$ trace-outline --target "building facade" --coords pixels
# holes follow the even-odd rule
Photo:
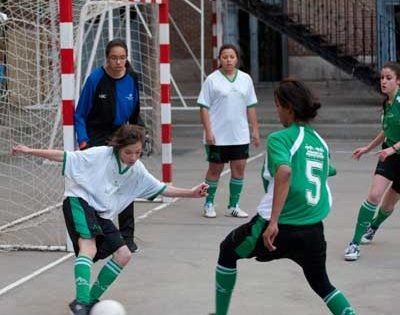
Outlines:
[[[293,0],[266,0],[262,2],[275,7],[280,7],[287,16],[298,23],[304,25],[339,49],[343,55],[349,55],[369,65],[379,68],[383,62],[390,60],[397,60],[400,55],[400,0],[305,0],[301,1]],[[351,76],[330,63],[316,53],[305,48],[292,39],[290,35],[279,32],[268,24],[260,22],[233,2],[226,0],[204,0],[205,14],[205,54],[207,62],[206,72],[210,72],[212,68],[212,25],[211,21],[212,11],[212,2],[219,2],[221,10],[221,20],[223,31],[223,42],[236,44],[241,49],[241,67],[252,75],[255,81],[277,81],[288,74],[309,80],[350,79]],[[199,19],[185,0],[171,1],[171,13],[177,20],[189,40],[195,54],[199,55],[200,44],[198,40]],[[171,33],[172,43],[172,58],[182,63],[189,58],[187,50],[179,41],[177,34],[172,29]],[[200,6],[201,0],[191,0],[193,4]]]

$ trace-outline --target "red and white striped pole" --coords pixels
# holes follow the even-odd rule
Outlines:
[[[61,68],[61,84],[63,123],[64,150],[73,151],[75,146],[74,127],[74,123],[73,119],[74,115],[75,83],[74,74],[73,25],[73,13],[72,0],[59,0],[60,24],[60,38],[61,54],[60,58]]]
[[[162,154],[162,178],[164,183],[172,183],[172,142],[171,114],[170,91],[170,47],[169,24],[169,5],[167,0],[164,0],[159,6],[159,41],[160,64],[160,89],[161,93],[160,97],[161,107],[161,132]]]
[[[63,136],[64,150],[69,151],[73,151],[75,147],[74,125],[75,95],[74,63],[73,20],[73,11],[72,0],[59,0],[60,38],[60,46],[61,50],[60,53],[61,75],[61,88],[63,127]],[[66,247],[67,251],[72,252],[73,250],[73,246],[71,241],[67,234],[66,241]]]

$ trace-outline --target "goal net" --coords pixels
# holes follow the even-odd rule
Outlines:
[[[46,162],[37,158],[21,156],[10,158],[10,150],[13,145],[20,143],[37,148],[50,148],[63,149],[63,129],[61,101],[61,84],[59,3],[55,0],[10,0],[0,2],[0,250],[25,249],[65,250],[66,236],[61,207],[63,197],[64,181],[59,163]],[[121,38],[127,42],[129,53],[128,57],[139,79],[141,106],[141,115],[146,125],[155,153],[146,158],[146,164],[158,177],[161,171],[160,145],[160,102],[158,5],[147,1],[105,1],[73,0],[73,24],[74,34],[76,101],[83,83],[90,72],[105,63],[105,46],[110,39]]]

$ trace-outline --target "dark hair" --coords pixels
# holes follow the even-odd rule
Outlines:
[[[120,47],[124,49],[127,55],[128,53],[128,48],[125,42],[121,39],[117,38],[118,39],[114,39],[108,42],[106,46],[105,53],[105,54],[107,58],[112,48],[116,47]]]
[[[307,122],[311,120],[316,117],[318,109],[321,107],[321,103],[317,100],[306,85],[300,81],[292,78],[288,78],[281,81],[276,89],[275,88],[274,95],[275,99],[278,100],[280,105],[285,108],[291,108],[294,113],[294,117],[296,121],[300,121]]]
[[[225,44],[221,46],[219,50],[218,57],[219,58],[220,58],[223,51],[224,50],[228,49],[232,49],[235,53],[238,60],[239,60],[239,52],[235,45],[231,44]]]
[[[387,68],[391,70],[395,73],[398,78],[400,78],[400,64],[396,62],[391,61],[387,61],[389,62],[384,63],[382,67],[382,69]]]
[[[113,147],[114,152],[118,152],[125,146],[139,143],[143,144],[144,140],[144,128],[136,125],[128,124],[124,124],[115,132],[108,143],[108,145]]]
[[[387,61],[389,62],[384,63],[381,69],[387,68],[394,72],[398,80],[399,78],[400,80],[400,64],[396,62],[391,61]],[[385,105],[388,100],[388,95],[385,95],[385,97],[382,104],[383,109],[385,109]]]
[[[128,54],[128,48],[126,43],[122,39],[116,38],[118,39],[114,39],[108,42],[106,46],[105,53],[105,54],[107,58],[110,53],[111,49],[115,47],[120,47],[124,49],[127,56]],[[128,71],[133,71],[133,69],[129,61],[127,59],[125,65],[125,66]]]

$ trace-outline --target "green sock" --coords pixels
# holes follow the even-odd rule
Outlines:
[[[237,207],[235,206],[239,203],[240,195],[240,194],[242,190],[244,181],[243,178],[233,178],[233,176],[230,180],[229,188],[230,192],[229,204],[228,207]]]
[[[214,204],[214,200],[218,184],[218,180],[210,180],[206,178],[205,181],[205,183],[209,185],[209,187],[207,191],[208,194],[206,198],[206,203],[209,203]]]
[[[363,234],[364,234],[371,222],[375,212],[377,205],[375,205],[365,200],[363,204],[361,205],[358,216],[357,221],[356,227],[353,238],[352,243],[359,245]]]
[[[76,301],[82,303],[90,303],[90,285],[91,271],[93,263],[92,258],[85,256],[79,256],[75,258],[74,273],[75,278],[76,296]]]
[[[92,302],[99,299],[100,297],[108,288],[111,285],[121,272],[123,268],[111,258],[103,267],[100,271],[98,276],[90,291],[90,297]]]
[[[236,269],[226,268],[219,265],[216,268],[216,311],[215,315],[227,315],[230,301],[233,290],[235,284],[237,272]]]
[[[325,296],[324,301],[333,315],[356,315],[355,311],[343,293],[336,289],[326,297]]]
[[[382,223],[391,215],[393,211],[389,212],[380,207],[377,215],[373,220],[371,224],[371,228],[372,228],[375,230],[377,230]]]

